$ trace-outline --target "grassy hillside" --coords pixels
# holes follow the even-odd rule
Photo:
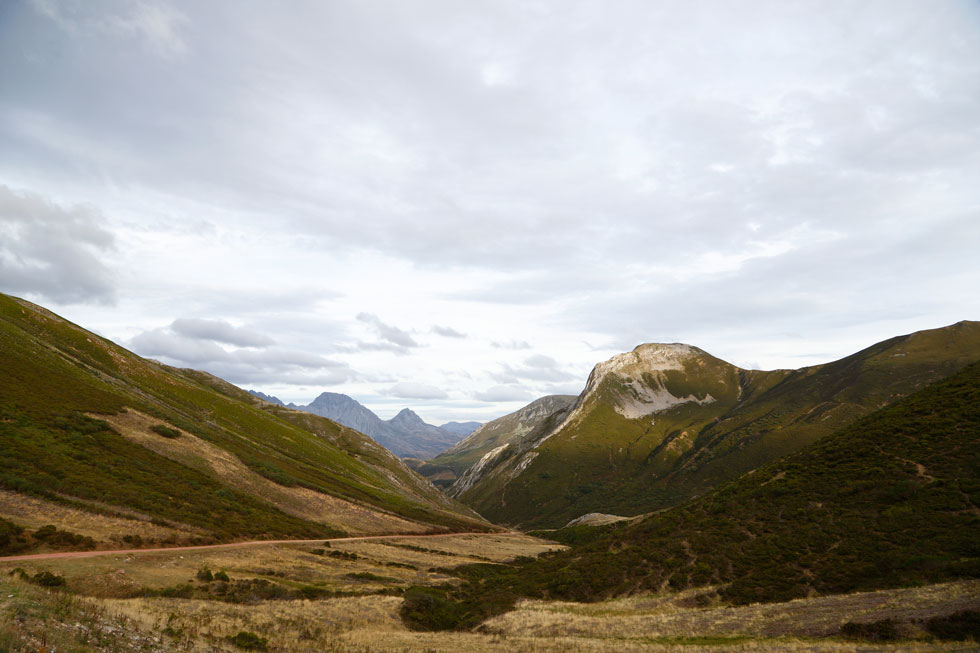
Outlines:
[[[347,531],[481,529],[489,527],[463,507],[452,503],[367,437],[322,418],[261,402],[242,390],[202,372],[175,369],[139,357],[28,302],[0,294],[0,441],[4,455],[0,461],[0,488],[78,510],[142,522],[150,522],[207,539],[258,537],[321,537]],[[351,521],[361,513],[371,515],[371,520]]]
[[[507,609],[519,595],[587,601],[638,592],[708,586],[717,588],[722,600],[736,604],[779,601],[800,597],[915,585],[980,576],[980,362],[969,367],[857,422],[784,459],[769,464],[695,501],[620,527],[604,527],[568,551],[506,568],[470,567],[466,574],[469,583],[447,595],[430,595],[432,610],[416,610],[419,627],[450,627],[473,624],[492,612]]]
[[[678,364],[662,369],[647,369],[640,363],[622,363],[622,356],[598,367],[575,408],[573,417],[521,450],[504,451],[459,498],[493,521],[527,527],[558,527],[587,512],[633,515],[677,505],[761,465],[798,450],[857,419],[959,369],[980,357],[980,322],[962,322],[952,326],[889,339],[839,361],[798,370],[744,371],[691,346]],[[665,398],[687,400],[643,415],[644,406],[655,406]]]

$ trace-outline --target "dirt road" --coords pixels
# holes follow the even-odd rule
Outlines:
[[[82,551],[47,553],[0,557],[0,563],[11,561],[52,559],[61,558],[83,558],[107,555],[173,552],[206,549],[232,548],[264,545],[287,544],[314,544],[326,542],[336,542],[393,539],[411,539],[449,537],[464,535],[492,535],[519,534],[515,532],[487,533],[483,532],[471,532],[467,533],[448,533],[413,535],[379,535],[336,538],[323,538],[308,540],[276,540],[252,541],[207,545],[182,546],[177,547]]]

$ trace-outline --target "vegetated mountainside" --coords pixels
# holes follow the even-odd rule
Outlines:
[[[151,523],[177,539],[210,539],[322,537],[347,532],[481,530],[493,528],[468,509],[450,500],[403,465],[397,458],[362,434],[323,418],[270,404],[207,373],[172,368],[138,356],[27,301],[0,294],[0,486],[7,504],[20,495],[42,505],[101,515],[118,523]]]
[[[782,601],[807,596],[899,587],[980,576],[980,363],[975,363],[953,375],[873,413],[787,457],[768,464],[700,498],[622,526],[592,528],[590,537],[581,537],[588,526],[559,531],[557,538],[573,544],[572,549],[508,567],[474,566],[465,571],[466,585],[430,596],[429,604],[442,610],[413,610],[419,603],[407,603],[406,609],[419,627],[458,627],[472,625],[490,614],[507,609],[521,596],[587,601],[644,591],[712,586],[720,599],[735,604]],[[440,624],[426,621],[430,615],[450,616]]]
[[[400,457],[427,458],[434,456],[456,443],[462,437],[451,431],[425,423],[419,416],[409,409],[403,409],[391,420],[383,420],[372,411],[347,395],[338,393],[324,392],[308,405],[304,406],[289,404],[289,407],[326,417],[367,435]]]
[[[524,442],[536,442],[541,433],[554,427],[575,401],[576,397],[564,395],[553,395],[541,398],[515,412],[482,425],[464,439],[431,460],[405,459],[406,464],[438,487],[443,488],[452,496],[456,496],[478,478],[484,466],[491,464],[504,449],[525,447]]]
[[[961,322],[951,326],[893,338],[834,362],[797,370],[745,371],[688,345],[645,344],[596,366],[573,409],[558,425],[523,440],[520,447],[506,447],[470,473],[465,486],[458,481],[453,494],[494,522],[533,527],[558,527],[583,514],[594,512],[634,515],[676,505],[770,461],[797,450],[875,410],[980,358],[980,322]]]
[[[520,449],[524,442],[536,442],[541,433],[553,427],[574,403],[576,397],[567,395],[552,395],[541,398],[514,412],[486,423],[461,441],[428,462],[428,466],[418,469],[424,475],[433,476],[432,471],[443,472],[454,481],[448,491],[453,496],[457,496],[471,485],[479,476],[481,469],[490,464],[506,449]]]

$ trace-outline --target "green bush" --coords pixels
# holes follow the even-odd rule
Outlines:
[[[964,640],[971,639],[980,642],[980,611],[965,610],[943,617],[937,617],[929,619],[926,624],[926,630],[937,638],[945,640]]]
[[[48,571],[42,571],[27,579],[30,583],[44,587],[66,587],[66,581],[64,577],[56,575]]]
[[[240,631],[237,635],[228,637],[229,641],[234,645],[244,650],[257,651],[267,651],[267,639],[249,631]]]
[[[892,641],[900,638],[900,635],[896,627],[896,623],[890,619],[887,619],[878,621],[866,623],[861,623],[849,622],[842,625],[840,629],[841,635],[849,639],[856,639],[872,641]]]
[[[181,435],[180,431],[162,424],[158,424],[150,427],[150,430],[164,437],[171,439],[179,438]]]

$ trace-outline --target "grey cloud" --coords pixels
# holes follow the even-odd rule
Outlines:
[[[541,354],[536,354],[529,357],[524,361],[525,365],[535,368],[555,368],[559,366],[559,364],[554,358]]]
[[[223,320],[192,318],[181,318],[176,320],[171,324],[170,329],[180,335],[194,339],[212,340],[241,347],[265,347],[275,344],[273,339],[262,333],[243,327],[236,327]]]
[[[372,326],[380,338],[389,344],[401,349],[418,347],[419,345],[411,336],[410,334],[394,326],[387,324],[380,320],[376,315],[362,312],[356,316],[357,320]]]
[[[427,400],[444,399],[449,396],[446,392],[434,386],[415,382],[400,382],[386,389],[384,394],[395,397],[406,399],[420,399]]]
[[[521,350],[532,349],[531,345],[527,341],[511,340],[509,341],[502,342],[494,341],[490,343],[493,348],[500,349]]]
[[[275,349],[242,349],[229,351],[212,341],[191,337],[166,329],[153,329],[141,333],[131,339],[128,345],[135,351],[144,356],[161,358],[165,362],[184,367],[203,369],[235,383],[246,383],[267,382],[271,379],[277,384],[296,385],[334,385],[355,379],[356,373],[345,363],[331,360],[319,355],[306,352]]]
[[[114,303],[116,294],[112,271],[105,261],[110,258],[115,246],[114,237],[104,224],[102,216],[92,208],[83,206],[64,208],[35,193],[15,191],[0,184],[0,287],[12,294],[35,294],[54,301],[68,303]]]
[[[451,338],[463,339],[467,337],[465,333],[460,332],[450,327],[444,326],[434,325],[431,330],[438,335]]]
[[[495,402],[524,401],[533,399],[532,394],[526,390],[518,386],[510,385],[497,385],[491,387],[484,391],[474,393],[474,398],[484,402]]]

